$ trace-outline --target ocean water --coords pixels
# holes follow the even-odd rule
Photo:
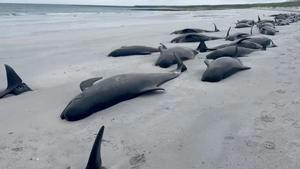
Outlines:
[[[227,13],[220,14],[221,10],[217,13],[221,15],[216,15],[216,11],[206,11],[202,10],[198,11],[174,11],[165,9],[161,10],[149,10],[144,8],[132,7],[99,6],[65,5],[56,5],[24,4],[6,4],[0,3],[0,40],[6,42],[8,39],[16,37],[29,38],[32,36],[37,36],[44,33],[54,33],[64,31],[71,31],[101,29],[113,29],[117,27],[123,27],[136,25],[159,24],[169,22],[178,21],[179,18],[184,22],[187,16],[197,20],[202,16],[202,19],[214,17],[221,17]]]
[[[3,38],[12,38],[18,36],[31,37],[43,33],[74,30],[99,29],[110,29],[116,27],[120,27],[132,25],[137,25],[149,23],[161,23],[172,20],[177,15],[169,15],[169,11],[160,11],[132,10],[133,7],[96,6],[66,5],[50,5],[28,4],[0,4],[0,40],[6,40]]]
[[[112,12],[121,13],[130,11],[132,9],[129,7],[105,6],[98,6],[76,5],[66,5],[44,4],[28,4],[0,3],[0,16],[10,16],[31,15],[52,15],[56,14],[85,13],[103,13]]]

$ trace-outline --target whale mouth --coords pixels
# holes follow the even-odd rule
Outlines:
[[[60,117],[63,121],[65,118],[64,113],[61,113]]]

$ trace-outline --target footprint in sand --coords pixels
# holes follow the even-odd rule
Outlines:
[[[270,123],[274,121],[275,119],[276,118],[269,115],[262,115],[261,117],[261,121],[268,123]]]
[[[293,102],[291,103],[295,105],[300,104],[300,100],[294,100],[295,101],[291,101]]]
[[[146,162],[146,158],[144,154],[138,154],[130,158],[129,162],[132,167],[130,168],[135,169],[139,169],[141,165],[145,163]]]
[[[275,91],[276,93],[281,94],[285,94],[287,92],[285,90],[279,89]]]
[[[246,146],[253,148],[257,147],[258,146],[258,142],[251,140],[246,140],[245,142]]]
[[[289,66],[288,69],[291,70],[295,70],[297,68],[293,66]]]
[[[299,129],[300,128],[300,124],[298,120],[295,121],[295,122],[290,125],[293,127]]]
[[[15,147],[17,148],[12,148],[11,151],[13,151],[18,152],[23,151],[23,147]]]
[[[276,148],[275,143],[270,141],[267,141],[263,143],[264,148],[271,150],[274,150]]]

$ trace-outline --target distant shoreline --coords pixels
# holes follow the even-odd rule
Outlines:
[[[299,7],[300,5],[300,1],[290,1],[290,2],[270,3],[264,3],[244,4],[236,4],[216,5],[200,5],[180,6],[142,6],[140,5],[134,6],[133,10],[155,10],[159,11],[160,9],[165,11],[166,10],[168,9],[174,11],[189,11],[208,10],[218,10],[233,9],[237,9],[256,8],[268,8],[287,7]]]
[[[290,2],[269,3],[264,3],[242,4],[236,4],[214,5],[185,5],[183,6],[179,5],[175,6],[163,5],[146,5],[124,6],[102,5],[89,5],[67,4],[42,4],[20,3],[0,3],[0,4],[7,5],[17,5],[27,6],[25,5],[32,6],[63,6],[87,8],[116,8],[129,10],[138,11],[190,11],[211,10],[217,10],[236,9],[257,8],[268,8],[289,7],[300,7],[300,1],[288,1]]]

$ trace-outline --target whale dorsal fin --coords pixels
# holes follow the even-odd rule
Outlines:
[[[205,41],[200,41],[199,46],[198,45],[197,50],[201,52],[202,53],[203,52],[207,52],[208,50],[207,45],[206,47]]]
[[[86,169],[100,169],[102,168],[101,151],[101,144],[104,131],[104,126],[102,126],[99,131],[96,138],[90,154],[90,156],[87,164]]]
[[[95,78],[91,78],[81,82],[80,84],[80,88],[82,92],[83,91],[88,88],[92,86],[95,82],[103,78],[101,77],[97,77]]]
[[[13,94],[17,95],[23,93],[27,91],[31,91],[31,90],[26,84],[22,82],[22,80],[18,75],[13,69],[13,68],[8,65],[5,64],[6,73],[7,79],[7,87],[4,91],[0,92],[0,99],[8,94]]]
[[[229,37],[231,28],[230,26],[229,28],[226,35],[226,39]]]
[[[217,32],[221,32],[220,31],[217,27],[215,23],[213,23],[215,30],[213,31]]]
[[[18,75],[13,69],[13,68],[8,65],[5,64],[6,73],[7,79],[7,88],[13,88],[18,85],[22,84],[22,80]]]
[[[160,44],[163,49],[167,49],[167,47],[162,43],[160,43]]]

